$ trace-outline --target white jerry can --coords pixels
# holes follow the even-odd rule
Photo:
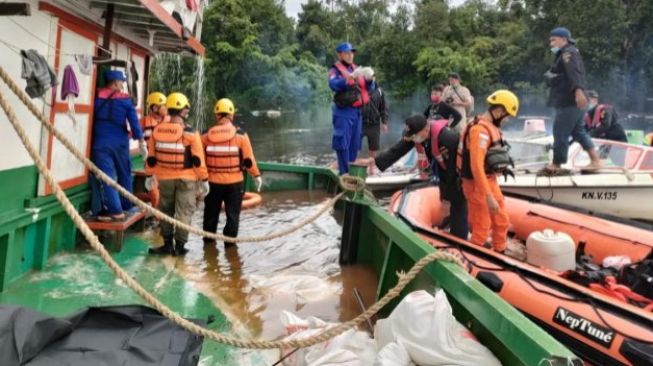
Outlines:
[[[550,229],[545,229],[542,231],[536,231],[531,233],[528,237],[526,242],[527,252],[527,263],[556,271],[561,272],[569,270],[575,270],[576,266],[575,255],[576,249],[574,241],[568,234],[561,232],[556,232]]]

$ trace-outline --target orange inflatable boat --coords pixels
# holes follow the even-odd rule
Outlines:
[[[437,186],[407,187],[393,196],[389,209],[434,247],[461,254],[470,273],[588,362],[597,365],[653,365],[653,233],[647,225],[633,222],[618,222],[592,216],[581,212],[517,198],[506,197],[506,205],[511,221],[509,255],[501,254],[450,235],[441,225],[443,221]]]

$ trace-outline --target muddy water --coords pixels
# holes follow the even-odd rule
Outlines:
[[[353,288],[359,289],[367,306],[373,303],[377,283],[375,275],[369,268],[361,266],[341,267],[338,263],[341,226],[337,219],[339,212],[332,212],[325,214],[312,224],[289,236],[262,243],[244,243],[234,247],[225,249],[223,244],[204,245],[202,239],[192,235],[186,247],[190,250],[183,260],[168,259],[185,279],[193,284],[220,308],[231,322],[235,333],[245,336],[273,339],[286,334],[280,320],[281,310],[290,311],[302,317],[315,316],[331,322],[348,320],[362,312],[353,296]],[[314,213],[328,197],[322,192],[304,192],[263,193],[263,204],[257,208],[241,212],[240,236],[260,235],[278,231]],[[202,211],[198,210],[193,223],[196,227],[202,227]],[[220,233],[224,221],[221,216]]]

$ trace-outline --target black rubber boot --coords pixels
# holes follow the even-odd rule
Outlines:
[[[176,242],[175,245],[175,251],[176,255],[181,256],[185,255],[188,251],[189,250],[185,248],[185,243],[183,242]]]
[[[211,238],[205,238],[207,237],[203,238],[203,242],[205,246],[210,245],[215,245],[217,244],[216,240],[215,240]]]
[[[164,238],[164,245],[160,247],[156,248],[151,248],[148,250],[149,254],[158,255],[173,255],[175,254],[173,246],[173,238]]]

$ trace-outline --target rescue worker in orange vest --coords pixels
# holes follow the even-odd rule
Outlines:
[[[148,95],[147,100],[147,115],[141,118],[140,122],[144,138],[146,141],[150,139],[154,127],[165,119],[170,119],[167,115],[166,102],[167,98],[162,92],[153,92]]]
[[[146,141],[150,139],[154,127],[165,119],[170,119],[167,115],[166,102],[166,96],[160,92],[153,92],[147,96],[147,108],[148,114],[141,118],[140,122],[144,138]],[[153,207],[158,207],[160,198],[160,194],[156,180],[155,178],[147,182],[149,186],[147,188],[149,192],[150,201]]]
[[[233,102],[229,99],[223,98],[216,102],[214,109],[216,124],[202,135],[202,142],[204,146],[209,177],[210,190],[205,199],[203,229],[209,232],[216,232],[222,204],[224,203],[227,220],[222,234],[231,237],[238,237],[239,220],[244,192],[244,176],[243,171],[247,171],[254,179],[257,191],[260,191],[262,184],[261,174],[257,166],[253,151],[248,135],[242,130],[233,124],[235,109]],[[205,243],[216,243],[212,239],[204,238]],[[225,242],[225,247],[234,246],[232,242]]]
[[[484,246],[492,228],[492,245],[495,251],[504,252],[507,245],[507,234],[509,226],[509,217],[504,208],[504,199],[498,183],[497,177],[500,173],[505,173],[512,161],[508,153],[508,149],[503,139],[500,127],[511,117],[516,117],[519,109],[519,101],[515,94],[507,90],[498,90],[490,95],[487,99],[489,106],[487,112],[474,118],[467,127],[459,142],[457,165],[462,182],[463,192],[468,203],[468,220],[472,233],[471,243]]]
[[[172,93],[167,97],[166,106],[170,115],[170,119],[158,124],[153,130],[152,135],[148,142],[148,149],[149,155],[145,167],[146,173],[154,176],[158,182],[161,195],[160,210],[169,216],[187,224],[191,224],[191,219],[196,207],[198,198],[203,199],[209,191],[208,174],[205,163],[204,151],[199,133],[184,122],[189,116],[190,104],[186,96],[180,93]],[[187,251],[184,246],[188,239],[188,232],[175,227],[171,224],[162,220],[161,225],[161,233],[165,244],[158,248],[150,248],[149,253],[156,254],[184,255]],[[149,176],[146,180],[146,187],[151,187],[153,178]]]

